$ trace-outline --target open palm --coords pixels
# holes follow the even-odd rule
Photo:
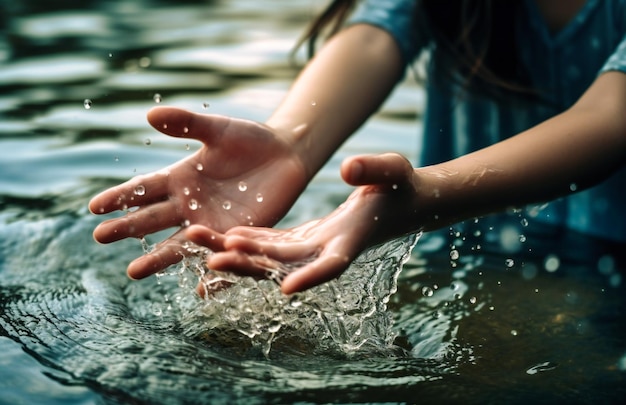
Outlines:
[[[182,248],[185,238],[180,229],[193,224],[201,224],[222,232],[236,225],[271,226],[281,219],[306,185],[306,176],[302,165],[288,143],[276,136],[270,128],[254,122],[221,116],[197,114],[174,108],[159,107],[149,111],[148,120],[157,129],[167,135],[199,140],[203,143],[202,148],[190,156],[162,170],[137,177],[103,192],[92,199],[88,207],[94,214],[103,214],[119,210],[129,210],[123,217],[104,221],[94,231],[94,238],[101,243],[109,243],[130,237],[137,238],[169,228],[179,228],[172,236],[157,245],[153,251],[133,261],[128,268],[129,277],[138,279],[153,274],[182,259],[184,252]]]
[[[327,216],[286,230],[259,227],[239,226],[222,233],[203,226],[191,226],[186,233],[188,238],[194,242],[212,249],[215,253],[207,258],[208,267],[216,270],[229,271],[242,275],[273,278],[281,284],[281,290],[287,294],[308,289],[339,276],[364,249],[405,233],[418,230],[419,215],[415,210],[417,196],[412,167],[406,159],[396,153],[374,156],[361,156],[347,159],[342,166],[342,177],[351,184],[360,185],[341,206]]]

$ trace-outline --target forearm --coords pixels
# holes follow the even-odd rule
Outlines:
[[[555,117],[505,141],[448,162],[415,170],[421,207],[420,212],[425,217],[419,219],[426,230],[433,229],[461,220],[531,203],[544,202],[598,184],[623,165],[626,160],[626,103],[623,95],[626,90],[626,75],[614,72],[600,77],[575,106]]]
[[[290,143],[301,158],[311,179],[316,173],[343,142],[381,105],[403,73],[404,65],[398,48],[392,37],[384,31],[375,27],[366,25],[354,25],[335,35],[306,67],[295,82],[282,103],[268,120],[267,125],[273,128]]]

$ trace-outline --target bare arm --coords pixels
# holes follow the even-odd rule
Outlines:
[[[345,160],[341,169],[344,180],[358,187],[344,204],[325,218],[287,230],[238,227],[223,235],[201,227],[189,228],[188,237],[219,252],[207,259],[211,268],[262,276],[277,263],[308,261],[305,265],[286,276],[281,286],[283,292],[290,293],[304,290],[340,275],[360,252],[367,247],[413,231],[432,230],[462,220],[534,202],[546,201],[573,192],[572,183],[580,190],[599,183],[626,163],[626,74],[612,72],[601,75],[575,105],[565,112],[512,138],[465,156],[437,165],[414,169],[407,160],[396,154],[351,157]]]
[[[94,239],[106,244],[129,237],[140,237],[169,228],[178,228],[177,232],[157,245],[151,252],[129,263],[128,273],[131,278],[144,278],[180,261],[186,252],[183,246],[186,239],[182,229],[193,224],[208,226],[222,233],[237,225],[272,226],[285,215],[310,180],[342,142],[373,112],[377,109],[401,76],[404,67],[397,44],[385,31],[368,25],[355,25],[335,35],[302,72],[282,103],[265,125],[223,116],[196,114],[175,108],[159,107],[149,111],[148,120],[158,130],[170,136],[196,139],[204,144],[199,151],[163,170],[134,178],[120,185],[109,189],[94,197],[89,206],[92,213],[101,214],[137,207],[121,217],[104,221],[94,231]]]
[[[401,77],[405,67],[398,47],[394,40],[386,31],[370,25],[360,24],[345,29],[333,37],[307,66],[293,85],[283,102],[266,123],[292,142],[296,151],[301,157],[311,177],[317,172],[342,143],[350,135],[379,107]]]
[[[619,72],[609,72],[600,76],[574,106],[562,113],[524,132],[489,147],[448,162],[416,170],[420,207],[421,223],[426,231],[463,219],[530,203],[543,202],[598,184],[626,163],[626,75]]]

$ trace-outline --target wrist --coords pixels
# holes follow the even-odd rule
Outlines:
[[[302,165],[304,169],[308,181],[310,181],[325,163],[333,151],[326,151],[323,147],[324,145],[315,144],[312,124],[306,121],[297,123],[287,119],[287,120],[272,117],[266,123],[272,130],[277,137],[287,144],[292,152]]]

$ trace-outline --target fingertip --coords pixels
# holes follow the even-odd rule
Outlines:
[[[280,288],[281,292],[285,295],[289,295],[303,291],[299,289],[298,289],[296,285],[289,280],[291,279],[288,275],[283,281],[280,286]]]
[[[201,225],[190,225],[185,231],[185,237],[190,241],[194,243],[208,248],[215,251],[223,250],[224,240],[224,236],[216,231]]]
[[[91,213],[94,214],[98,215],[106,213],[105,210],[105,206],[100,202],[101,198],[101,195],[105,192],[101,192],[91,198],[88,204],[88,208]]]
[[[147,120],[152,127],[157,127],[158,123],[160,120],[163,108],[163,107],[158,106],[160,107],[154,107],[149,110],[146,115]]]
[[[353,157],[345,160],[344,161],[341,167],[341,174],[343,179],[349,184],[354,185],[359,184],[363,175],[364,167],[360,161]]]
[[[207,295],[207,291],[205,287],[204,283],[200,282],[197,285],[195,290],[196,290],[197,295],[203,298]]]
[[[98,237],[95,230],[92,232],[92,236],[93,240],[99,244],[103,244],[98,238]]]
[[[189,238],[196,238],[203,234],[204,233],[206,228],[200,225],[194,224],[191,225],[185,229],[185,235]]]
[[[209,233],[210,235],[209,229],[201,225],[193,224],[188,227],[184,230],[186,238],[194,242],[201,242],[208,238]]]
[[[93,230],[92,234],[93,238],[96,242],[100,244],[105,244],[109,242],[104,237],[102,230],[102,224],[100,224]]]
[[[159,265],[157,260],[149,254],[147,254],[130,262],[127,268],[127,273],[128,277],[134,280],[140,280],[145,278],[160,271],[164,267]]]
[[[159,122],[160,122],[163,117],[163,115],[174,110],[178,110],[177,108],[164,106],[157,106],[151,108],[147,113],[147,119],[150,124],[154,125]]]
[[[193,113],[186,110],[174,107],[159,106],[153,108],[147,112],[147,119],[150,125],[164,134],[176,137],[184,137],[188,134],[184,129],[189,127],[188,121],[189,122]]]
[[[286,295],[290,295],[296,293],[304,291],[317,285],[318,283],[307,278],[305,274],[301,271],[296,271],[286,276],[281,283],[280,288],[282,293]]]

